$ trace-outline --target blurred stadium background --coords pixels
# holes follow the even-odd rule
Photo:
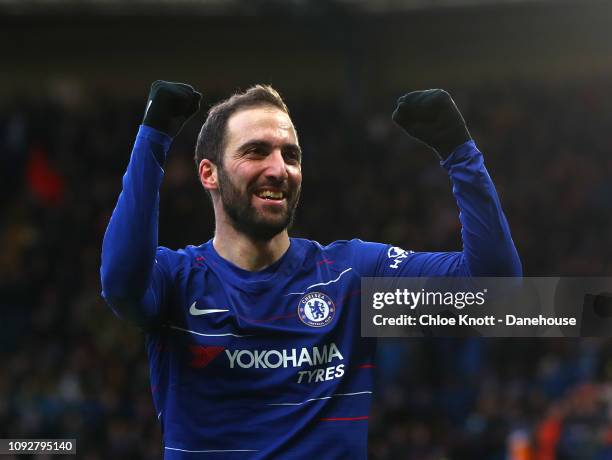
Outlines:
[[[454,250],[460,247],[458,216],[447,178],[431,153],[410,140],[389,122],[395,99],[408,90],[442,86],[454,95],[484,156],[500,193],[527,275],[612,275],[612,4],[603,1],[353,0],[230,1],[226,0],[0,0],[0,201],[0,437],[77,437],[79,459],[160,459],[160,437],[148,386],[148,372],[141,333],[113,317],[99,296],[98,268],[102,235],[117,196],[150,83],[157,78],[189,82],[204,92],[205,106],[257,82],[271,83],[286,97],[304,148],[304,192],[293,234],[327,242],[354,237],[391,243],[414,250]],[[437,460],[441,459],[562,460],[612,458],[612,341],[601,339],[412,339],[381,342],[377,397],[371,420],[370,453],[371,459]],[[212,210],[196,179],[191,153],[203,114],[182,132],[173,147],[162,192],[160,243],[175,248],[212,237]]]

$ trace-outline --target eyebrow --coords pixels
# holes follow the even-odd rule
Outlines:
[[[259,140],[252,140],[244,143],[239,147],[236,151],[243,152],[251,148],[257,147],[262,148],[271,148],[271,143],[267,141]],[[299,145],[291,143],[283,144],[281,148],[283,151],[289,149],[295,151],[299,154],[301,159],[302,151]]]

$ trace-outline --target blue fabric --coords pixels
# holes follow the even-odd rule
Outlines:
[[[496,193],[479,152],[472,141],[460,146],[442,165],[450,175],[462,222],[463,252],[415,253],[386,244],[349,240],[322,246],[314,241],[291,238],[289,250],[275,263],[261,272],[246,272],[223,259],[209,242],[175,251],[157,245],[158,194],[163,172],[156,158],[167,153],[171,139],[143,126],[138,135],[117,204],[104,237],[101,272],[103,296],[116,314],[145,328],[153,398],[162,427],[166,459],[222,458],[367,459],[367,428],[373,388],[372,377],[376,341],[360,337],[360,277],[365,276],[521,276],[520,262]],[[309,320],[302,309],[306,301],[327,309],[326,321]]]

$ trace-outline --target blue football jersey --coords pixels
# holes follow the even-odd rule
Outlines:
[[[312,458],[339,459],[367,459],[367,430],[372,394],[375,340],[360,337],[360,278],[366,276],[520,276],[521,265],[493,185],[473,140],[462,145],[441,165],[448,170],[460,211],[464,248],[461,252],[417,253],[389,245],[358,240],[338,241],[325,247],[313,241],[291,238],[288,251],[276,262],[262,271],[252,272],[241,269],[218,255],[211,241],[176,251],[157,246],[157,221],[160,185],[164,173],[157,160],[165,156],[172,139],[150,128],[141,126],[123,184],[123,189],[104,238],[101,271],[103,295],[110,306],[120,316],[144,328],[151,375],[151,391],[162,428],[165,459],[221,458],[226,459]]]

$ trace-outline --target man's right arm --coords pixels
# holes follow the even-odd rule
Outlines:
[[[187,120],[197,112],[201,95],[185,84],[157,81],[152,85],[143,122],[138,132],[128,167],[123,179],[123,188],[105,234],[103,243],[101,271],[102,295],[117,315],[141,326],[151,324],[159,319],[171,278],[164,250],[157,248],[158,234],[159,190],[164,172],[162,167],[173,139]]]

